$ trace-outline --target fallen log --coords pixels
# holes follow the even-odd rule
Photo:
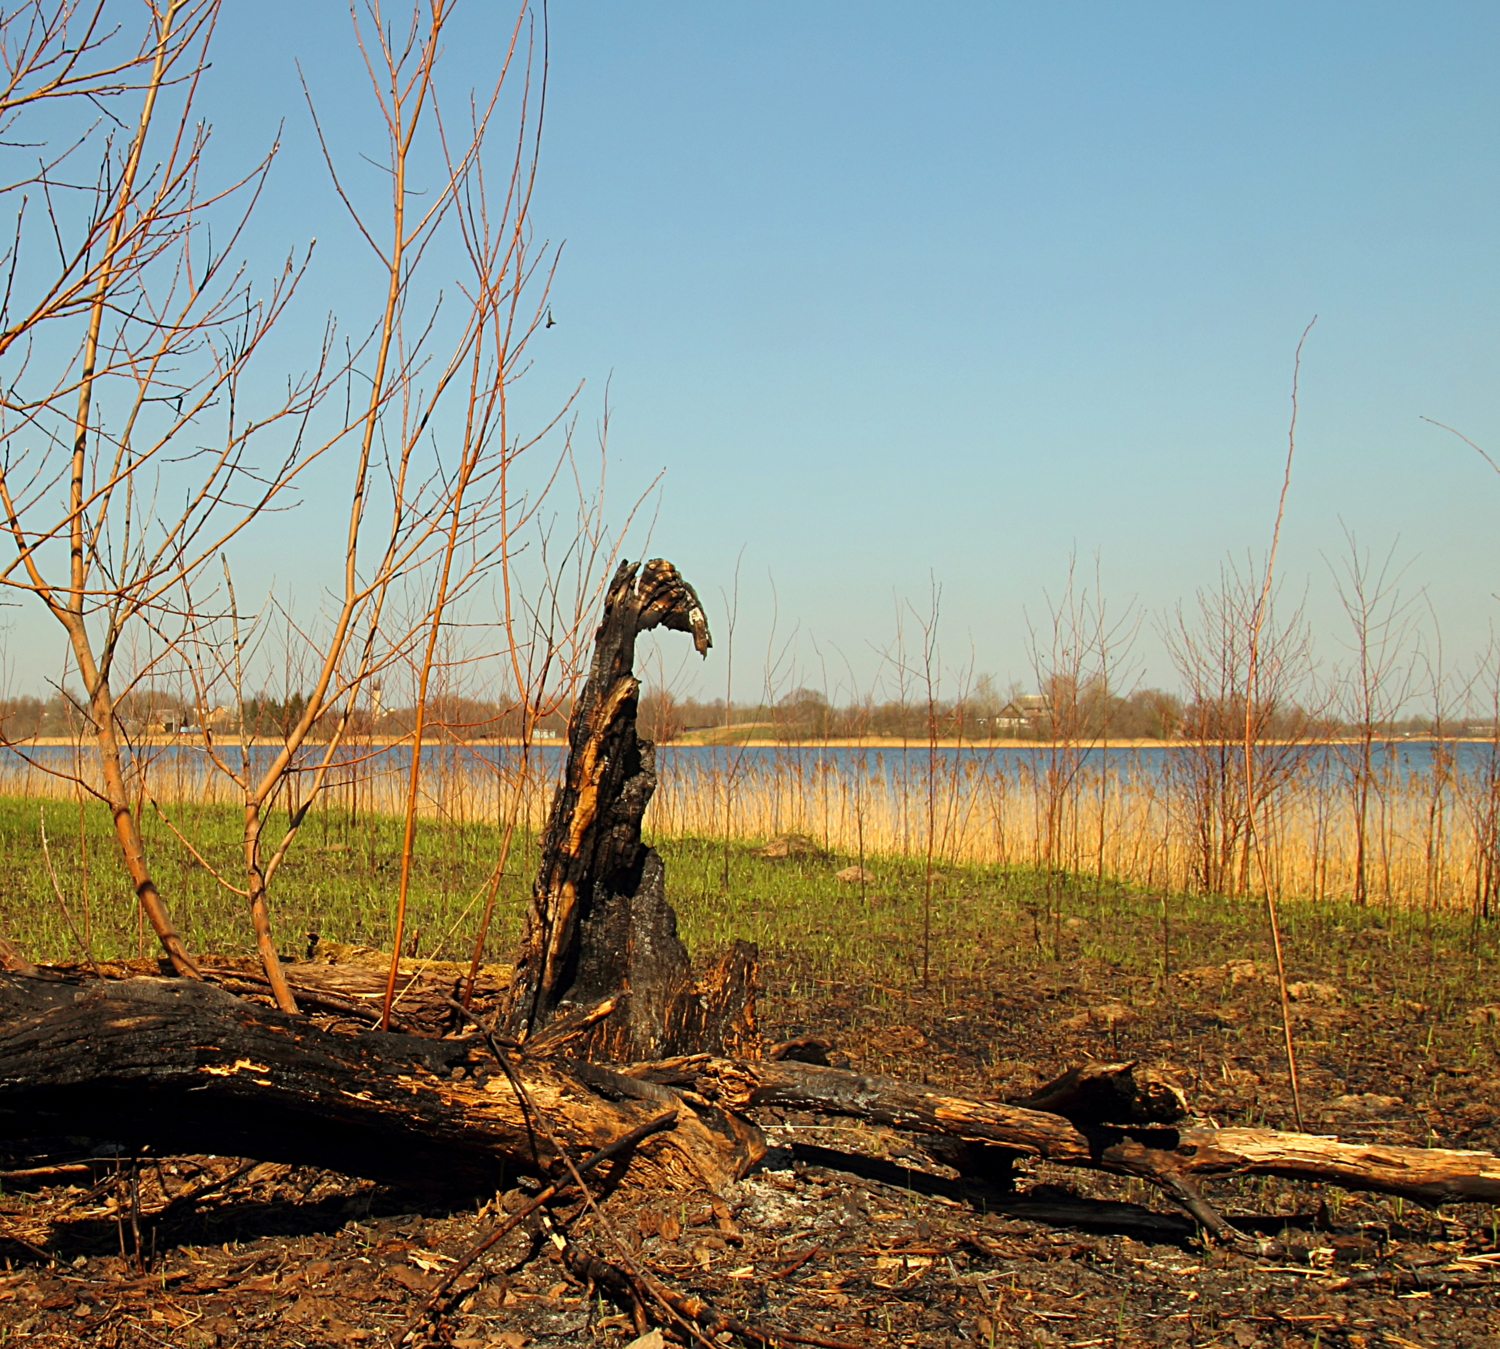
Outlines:
[[[1147,1179],[1186,1205],[1201,1181],[1236,1175],[1273,1175],[1401,1196],[1427,1204],[1500,1200],[1500,1158],[1484,1152],[1386,1146],[1268,1130],[1179,1125],[1078,1124],[1058,1114],[790,1060],[770,1062],[697,1055],[617,1069],[509,1055],[508,1062],[528,1098],[524,1102],[486,1049],[471,1042],[382,1033],[338,1034],[207,985],[179,979],[63,980],[0,973],[0,1142],[18,1157],[35,1141],[69,1138],[112,1154],[211,1153],[322,1167],[439,1193],[490,1193],[519,1171],[545,1175],[560,1159],[548,1133],[570,1152],[588,1153],[660,1115],[665,1105],[679,1110],[677,1127],[644,1143],[630,1164],[630,1184],[670,1190],[720,1190],[765,1155],[754,1113],[765,1108],[812,1110],[910,1132],[994,1145],[1024,1157]],[[528,1111],[546,1115],[542,1129]]]
[[[180,979],[52,980],[0,973],[0,1146],[19,1156],[54,1153],[58,1139],[70,1140],[77,1154],[206,1153],[321,1167],[443,1195],[492,1193],[519,1172],[543,1173],[559,1159],[547,1136],[573,1151],[590,1152],[661,1113],[660,1106],[630,1095],[611,1100],[554,1064],[524,1059],[514,1067],[528,1099],[523,1103],[504,1073],[496,1073],[488,1050],[469,1042],[374,1032],[352,1035],[321,1030],[301,1018],[245,1001],[211,985]],[[764,1153],[759,1130],[711,1108],[684,1114],[675,1129],[644,1144],[631,1164],[631,1182],[671,1189],[720,1189]]]
[[[693,1094],[736,1113],[774,1106],[851,1117],[895,1129],[999,1146],[1023,1156],[1148,1179],[1181,1200],[1202,1180],[1241,1175],[1270,1175],[1404,1197],[1428,1205],[1465,1201],[1500,1203],[1500,1159],[1488,1152],[1340,1142],[1335,1138],[1272,1130],[1147,1123],[1141,1125],[1075,1122],[1057,1113],[938,1091],[916,1084],[789,1060],[752,1062],[701,1055],[629,1067],[624,1073]],[[1127,1078],[1129,1065],[1107,1065],[1115,1079]],[[1116,1080],[1116,1100],[1133,1095]]]

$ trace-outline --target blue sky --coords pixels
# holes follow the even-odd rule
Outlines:
[[[1420,419],[1447,421],[1500,455],[1496,136],[1500,9],[1482,4],[753,4],[555,0],[550,9],[551,72],[536,229],[565,245],[547,330],[521,395],[537,417],[582,378],[584,424],[596,422],[610,387],[613,502],[620,513],[662,472],[652,549],[677,561],[717,615],[739,565],[738,692],[757,694],[770,630],[800,631],[801,682],[821,683],[820,662],[870,683],[902,596],[922,606],[937,581],[946,659],[1030,683],[1025,632],[1063,583],[1070,553],[1099,557],[1107,595],[1161,613],[1216,579],[1222,560],[1267,545],[1285,449],[1293,349],[1308,320],[1298,455],[1279,563],[1288,588],[1307,597],[1325,661],[1338,660],[1341,617],[1324,562],[1343,548],[1343,525],[1378,553],[1397,546],[1410,590],[1426,589],[1451,661],[1487,642],[1500,588],[1500,481],[1473,452]],[[206,102],[226,157],[247,157],[285,117],[285,150],[249,247],[265,258],[316,232],[319,262],[298,320],[309,333],[363,275],[316,159],[295,76],[299,59],[341,152],[360,148],[364,99],[341,5],[325,0],[229,2]],[[467,4],[448,54],[450,81],[482,81],[501,48],[509,6]],[[1139,647],[1150,683],[1176,682],[1148,622]],[[723,689],[718,661],[696,676],[701,692]]]

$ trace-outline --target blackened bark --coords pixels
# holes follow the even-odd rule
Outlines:
[[[671,1110],[676,1126],[643,1146],[628,1164],[630,1184],[664,1190],[721,1189],[765,1154],[760,1131],[745,1116],[760,1108],[812,1110],[1070,1166],[1135,1176],[1155,1183],[1221,1235],[1235,1235],[1203,1200],[1197,1186],[1220,1176],[1269,1175],[1403,1196],[1423,1203],[1500,1202],[1500,1159],[1487,1152],[1386,1146],[1259,1129],[1219,1129],[1192,1123],[1128,1125],[1073,1122],[1058,1113],[946,1093],[923,1085],[791,1061],[769,1062],[695,1055],[619,1069],[514,1056],[511,1065],[526,1101],[480,1045],[387,1033],[336,1034],[201,983],[177,979],[60,979],[0,973],[0,1153],[17,1159],[60,1154],[210,1153],[317,1166],[450,1195],[491,1192],[515,1171],[548,1172],[557,1160],[554,1143],[580,1156]],[[1118,1064],[1073,1075],[1074,1081],[1118,1078],[1117,1100],[1151,1095],[1129,1089],[1130,1067]],[[1065,1090],[1054,1104],[1077,1112],[1077,1097]]]
[[[320,1030],[305,1019],[247,1002],[211,985],[180,979],[56,980],[0,973],[0,1149],[14,1156],[56,1155],[64,1147],[81,1154],[207,1153],[311,1165],[445,1195],[492,1193],[509,1173],[546,1171],[556,1156],[546,1132],[580,1155],[662,1113],[660,1106],[631,1096],[609,1099],[555,1065],[518,1059],[514,1066],[532,1114],[484,1047],[473,1043],[377,1032],[349,1036]],[[684,1107],[674,1130],[644,1146],[632,1165],[631,1180],[640,1184],[719,1188],[764,1153],[757,1130],[709,1108],[701,1116]]]
[[[663,862],[640,838],[643,817],[657,784],[654,745],[636,732],[639,682],[632,672],[636,637],[657,625],[690,633],[701,656],[712,645],[698,595],[669,562],[657,559],[641,564],[622,563],[609,587],[589,677],[570,720],[568,762],[544,834],[542,856],[503,1020],[510,1034],[519,1040],[546,1035],[556,1021],[568,1023],[568,1052],[587,1059],[629,1061],[697,1051],[756,1052],[753,1010],[755,949],[744,943],[700,979],[695,979],[666,894]]]

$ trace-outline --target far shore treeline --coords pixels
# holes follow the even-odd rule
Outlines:
[[[1000,693],[983,677],[968,696],[927,700],[865,699],[838,704],[819,691],[802,686],[773,701],[746,703],[678,697],[665,690],[646,688],[640,700],[641,727],[656,743],[803,742],[883,740],[984,742],[992,740],[1147,741],[1233,741],[1244,736],[1244,709],[1239,698],[1189,698],[1154,687],[1117,695],[1095,681],[1076,686],[1054,678],[1047,694]],[[246,699],[241,711],[221,705],[204,708],[169,692],[147,689],[121,699],[122,724],[143,738],[212,729],[216,734],[274,741],[296,726],[307,705],[302,693]],[[1339,716],[1336,709],[1307,707],[1293,701],[1257,721],[1257,740],[1333,740],[1370,735],[1377,739],[1490,737],[1496,733],[1494,717],[1413,715],[1361,722]],[[518,740],[528,735],[523,712],[514,699],[430,698],[424,722],[428,733],[459,741]],[[0,699],[0,742],[75,738],[89,729],[83,700],[72,693]],[[355,710],[345,734],[375,740],[409,738],[415,718],[413,707],[380,707],[378,699]],[[565,733],[570,707],[566,704],[533,722],[528,738],[554,741]],[[329,716],[310,738],[325,740],[336,717]]]

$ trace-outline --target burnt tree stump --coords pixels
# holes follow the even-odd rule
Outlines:
[[[696,650],[705,657],[712,643],[698,595],[669,562],[657,558],[642,565],[622,562],[609,587],[589,676],[569,722],[566,773],[552,804],[514,976],[501,1020],[511,1036],[522,1042],[544,1037],[586,1060],[628,1062],[702,1051],[755,1056],[760,1048],[754,1017],[755,947],[742,941],[695,978],[666,894],[664,866],[658,853],[641,840],[642,819],[657,785],[654,744],[637,733],[639,682],[632,670],[638,634],[659,626],[691,634]]]

